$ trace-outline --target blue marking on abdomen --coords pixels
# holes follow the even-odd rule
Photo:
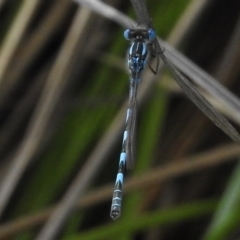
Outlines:
[[[123,183],[123,174],[122,173],[118,173],[117,175],[116,182],[121,181],[119,182]]]

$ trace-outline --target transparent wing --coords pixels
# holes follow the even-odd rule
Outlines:
[[[236,142],[240,142],[240,136],[239,134],[226,118],[221,115],[200,93],[198,91],[187,79],[187,78],[180,73],[166,57],[163,52],[160,46],[159,47],[160,51],[159,52],[161,58],[164,63],[172,73],[173,74],[176,81],[183,91],[196,106],[206,115],[212,120],[212,122],[228,135],[230,138]]]
[[[136,154],[136,131],[137,113],[137,101],[135,100],[132,105],[131,108],[131,115],[129,121],[128,129],[127,130],[129,134],[129,137],[127,138],[126,147],[127,160],[126,165],[127,165],[127,169],[133,169],[134,167],[135,160]]]
[[[126,153],[127,159],[126,163],[127,169],[133,169],[134,165],[134,161],[136,154],[136,128],[137,108],[137,102],[136,98],[137,92],[137,88],[140,76],[140,73],[135,73],[132,77],[130,81],[130,85],[129,104],[129,114],[127,126],[127,130],[128,136],[126,140]]]

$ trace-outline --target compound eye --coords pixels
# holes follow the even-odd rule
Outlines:
[[[156,38],[156,34],[154,30],[153,29],[149,29],[148,32],[148,37],[150,41],[152,41]]]
[[[131,38],[130,33],[130,29],[126,29],[124,32],[124,37],[126,40],[130,40]]]

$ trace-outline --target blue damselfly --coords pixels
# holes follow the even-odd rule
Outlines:
[[[149,15],[144,0],[130,0],[133,6],[138,19],[139,24],[142,28],[138,29],[127,29],[124,33],[125,38],[132,41],[128,54],[128,66],[131,74],[130,81],[130,88],[129,103],[122,146],[122,151],[120,157],[119,167],[114,190],[110,215],[114,220],[120,216],[121,212],[122,192],[123,180],[125,168],[130,169],[133,167],[135,153],[134,152],[135,127],[136,123],[136,95],[138,82],[140,81],[140,76],[147,62],[149,56],[156,57],[157,61],[156,69],[154,70],[149,64],[149,66],[153,73],[157,73],[160,58],[173,75],[176,81],[183,91],[198,108],[213,121],[213,123],[223,130],[226,134],[236,142],[240,142],[240,136],[233,126],[216,110],[212,106],[198,91],[188,80],[182,73],[181,74],[164,54],[164,50],[159,43],[152,26],[152,20]]]
[[[132,169],[134,165],[135,151],[135,133],[137,106],[136,93],[137,95],[137,87],[140,80],[141,74],[145,67],[148,61],[149,56],[152,52],[152,43],[156,37],[155,31],[150,28],[148,29],[128,29],[124,31],[124,36],[127,40],[131,41],[131,45],[128,52],[128,66],[130,73],[130,80],[129,99],[126,120],[125,126],[125,130],[123,135],[122,150],[120,156],[118,171],[114,190],[110,215],[114,220],[119,217],[121,213],[122,192],[123,180],[124,176],[125,168]],[[155,74],[157,70],[155,70],[150,67],[150,68]]]

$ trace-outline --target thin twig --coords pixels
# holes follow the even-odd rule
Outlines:
[[[217,70],[216,74],[215,74],[220,81],[224,83],[228,83],[234,79],[239,72],[239,67],[238,69],[239,64],[240,54],[240,49],[239,45],[240,39],[240,15],[237,21],[236,25],[225,50],[222,58]]]
[[[4,41],[0,55],[0,83],[1,85],[6,70],[9,64],[12,59],[13,55],[17,48],[23,36],[28,25],[31,21],[33,15],[38,5],[41,1],[37,0],[25,0],[27,1],[23,1],[23,5],[18,14],[9,32]]]
[[[19,79],[29,66],[34,60],[42,51],[46,45],[46,44],[52,37],[62,26],[65,21],[65,17],[71,3],[67,0],[60,0],[45,14],[44,19],[29,37],[20,45],[17,56],[10,63],[8,68],[5,72],[4,79],[8,79],[4,84],[4,88],[1,89],[0,93],[0,108],[5,105],[8,99],[9,93],[16,85]],[[15,66],[19,66],[16,68]]]
[[[61,96],[63,90],[67,81],[68,72],[71,67],[70,60],[73,56],[77,40],[79,39],[75,36],[75,32],[70,32],[69,36],[67,39],[59,54],[53,67],[48,77],[45,85],[30,123],[26,132],[25,138],[24,138],[14,156],[8,173],[1,185],[0,192],[0,216],[1,216],[18,182],[25,170],[28,165],[31,161],[34,155],[37,151],[40,145],[46,130],[48,122],[60,96]]]
[[[75,205],[79,192],[79,188],[83,187],[85,190],[85,186],[88,186],[88,180],[84,181],[84,179],[79,182],[77,188],[73,183],[73,186],[67,193],[59,205],[55,210],[46,224],[40,232],[37,238],[38,240],[42,239],[43,240],[53,239],[58,232],[60,227],[71,211],[72,207]],[[86,26],[86,24],[91,14],[91,12],[85,9],[79,9],[73,21],[73,23],[68,36],[64,45],[64,50],[66,50],[73,54],[76,48],[80,38],[84,35],[82,33]],[[65,53],[61,55],[62,58],[66,58]],[[65,59],[61,61],[67,61]],[[90,168],[93,166],[89,166]],[[72,188],[74,188],[73,192]],[[88,171],[84,172],[87,173]]]
[[[32,109],[37,101],[37,97],[38,97],[44,83],[47,73],[48,69],[49,71],[49,66],[46,66],[36,78],[33,82],[29,89],[24,96],[17,104],[16,106],[11,113],[8,118],[8,121],[4,124],[0,130],[0,154],[3,153],[9,144],[17,130],[21,125],[25,119],[27,114],[29,114],[30,109]]]

